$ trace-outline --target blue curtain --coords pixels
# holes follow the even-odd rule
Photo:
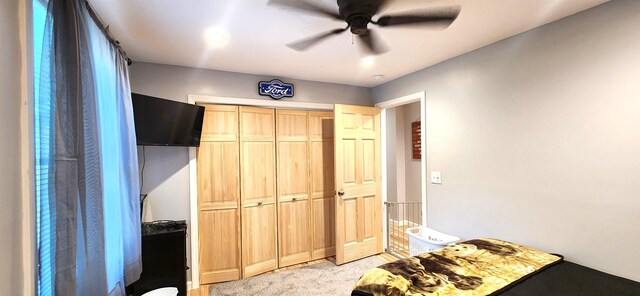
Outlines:
[[[118,47],[114,46],[95,22],[91,11],[84,0],[49,0],[41,39],[41,55],[35,59],[40,71],[36,83],[36,157],[37,171],[36,182],[38,203],[39,295],[125,295],[124,287],[139,278],[141,267],[138,166],[134,124],[126,59]]]

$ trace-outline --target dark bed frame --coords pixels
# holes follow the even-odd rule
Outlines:
[[[620,296],[640,296],[640,283],[595,270],[590,268],[566,261],[562,261],[545,269],[524,280],[511,285],[501,292],[495,293],[492,295],[509,296],[540,296],[547,295],[551,296],[555,295],[578,296],[599,296],[603,295]]]
[[[590,268],[566,261],[562,261],[546,268],[534,274],[516,282],[490,295],[511,296],[640,296],[640,283],[595,270]],[[351,296],[371,296],[370,294],[354,291]]]

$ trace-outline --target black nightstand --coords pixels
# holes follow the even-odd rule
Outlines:
[[[186,281],[187,260],[186,257],[186,222],[182,220],[180,221],[158,221],[146,223],[142,223],[142,255],[143,271],[139,280],[127,287],[127,294],[137,296],[159,288],[168,287],[176,287],[179,292],[178,296],[187,296]]]

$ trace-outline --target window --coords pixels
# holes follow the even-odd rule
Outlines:
[[[119,48],[105,35],[101,24],[96,23],[94,13],[85,1],[80,0],[51,2],[50,6],[46,0],[33,0],[34,109],[36,212],[38,267],[38,296],[49,296],[57,293],[85,295],[125,295],[125,286],[138,278],[141,271],[138,167],[133,117],[126,61]]]
[[[54,294],[52,279],[53,256],[52,247],[49,234],[51,230],[50,225],[52,214],[48,205],[49,199],[49,186],[48,182],[49,164],[49,145],[47,137],[41,137],[43,133],[48,133],[50,127],[42,122],[48,122],[50,105],[47,100],[39,100],[41,87],[47,92],[50,80],[46,73],[42,76],[43,71],[42,58],[44,45],[45,27],[47,12],[47,0],[33,0],[33,56],[34,65],[33,78],[34,95],[35,137],[35,162],[36,168],[35,173],[36,197],[36,235],[37,251],[39,255],[38,268],[38,295],[46,296]]]

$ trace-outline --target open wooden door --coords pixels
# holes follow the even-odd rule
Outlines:
[[[335,141],[335,170],[336,200],[335,204],[336,234],[336,264],[341,264],[369,256],[381,253],[382,249],[381,155],[380,134],[380,108],[344,105],[335,105],[334,111]]]

